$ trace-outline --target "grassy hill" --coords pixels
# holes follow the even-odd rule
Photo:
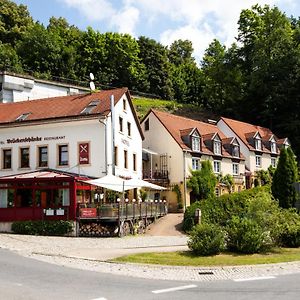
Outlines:
[[[133,103],[137,112],[138,116],[140,120],[144,117],[151,108],[163,111],[193,119],[202,121],[207,122],[207,119],[211,119],[218,120],[219,116],[216,115],[211,112],[205,111],[202,107],[191,104],[183,104],[173,101],[158,99],[154,99],[138,97],[133,96]]]

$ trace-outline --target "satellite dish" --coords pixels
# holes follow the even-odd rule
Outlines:
[[[90,87],[91,91],[94,91],[95,90],[95,86],[94,82],[91,81],[90,83]]]
[[[93,81],[94,79],[94,74],[92,73],[89,74],[91,80]]]

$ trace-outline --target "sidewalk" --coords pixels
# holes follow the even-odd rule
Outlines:
[[[228,267],[184,267],[170,266],[111,263],[106,260],[122,255],[141,252],[168,251],[184,250],[188,248],[186,246],[187,236],[137,236],[121,238],[78,238],[56,237],[29,236],[10,234],[0,234],[0,247],[14,251],[22,255],[43,261],[69,267],[100,272],[136,277],[164,280],[205,281],[232,279],[239,279],[253,277],[273,276],[285,274],[300,273],[300,262],[286,263],[267,265]]]

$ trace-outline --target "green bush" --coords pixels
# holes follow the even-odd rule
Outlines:
[[[187,207],[184,213],[183,225],[182,227],[185,232],[189,232],[193,227],[195,224],[195,213],[196,209],[201,207],[201,203],[198,201]]]
[[[188,247],[197,255],[206,256],[211,255],[215,255],[221,252],[224,248],[224,239],[225,241],[223,230],[222,232],[221,227],[213,224],[200,224],[195,226],[191,232],[189,241],[188,242]]]
[[[231,251],[250,254],[253,253],[257,253],[265,249],[268,244],[267,234],[263,230],[255,220],[246,218],[241,218],[235,215],[229,222],[227,228],[227,248]]]
[[[61,236],[65,235],[71,232],[72,230],[72,223],[68,221],[58,220],[60,221],[18,221],[13,223],[12,226],[12,231],[19,234],[38,235]]]
[[[273,220],[273,225],[271,233],[277,245],[285,247],[300,247],[300,217],[296,210],[292,209],[287,210],[283,209],[280,212]]]

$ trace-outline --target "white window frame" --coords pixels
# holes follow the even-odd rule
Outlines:
[[[262,156],[258,155],[256,155],[255,158],[256,166],[257,168],[261,168],[262,164]]]
[[[255,140],[255,148],[256,150],[260,150],[261,152],[262,148],[262,141],[260,137],[256,137]]]
[[[213,162],[213,165],[214,173],[218,173],[217,174],[221,173],[221,161],[216,160],[216,161]]]
[[[239,164],[237,163],[233,163],[232,166],[232,174],[235,176],[239,175]]]
[[[236,144],[233,144],[232,147],[232,156],[235,157],[240,157],[240,146]],[[235,151],[233,150],[237,149],[237,155],[235,155]]]
[[[214,154],[219,155],[223,154],[222,153],[222,149],[221,151],[222,146],[221,141],[215,140],[214,141]]]
[[[277,149],[276,142],[275,141],[271,141],[270,144],[271,152],[273,153],[277,153]]]
[[[201,165],[200,163],[200,159],[198,158],[192,158],[192,170],[200,170]]]
[[[276,168],[276,165],[277,161],[275,157],[271,157],[271,166],[274,168]]]
[[[193,136],[191,136],[192,142],[191,140],[192,144],[192,151],[196,152],[200,152],[200,137],[196,136],[191,135]]]

